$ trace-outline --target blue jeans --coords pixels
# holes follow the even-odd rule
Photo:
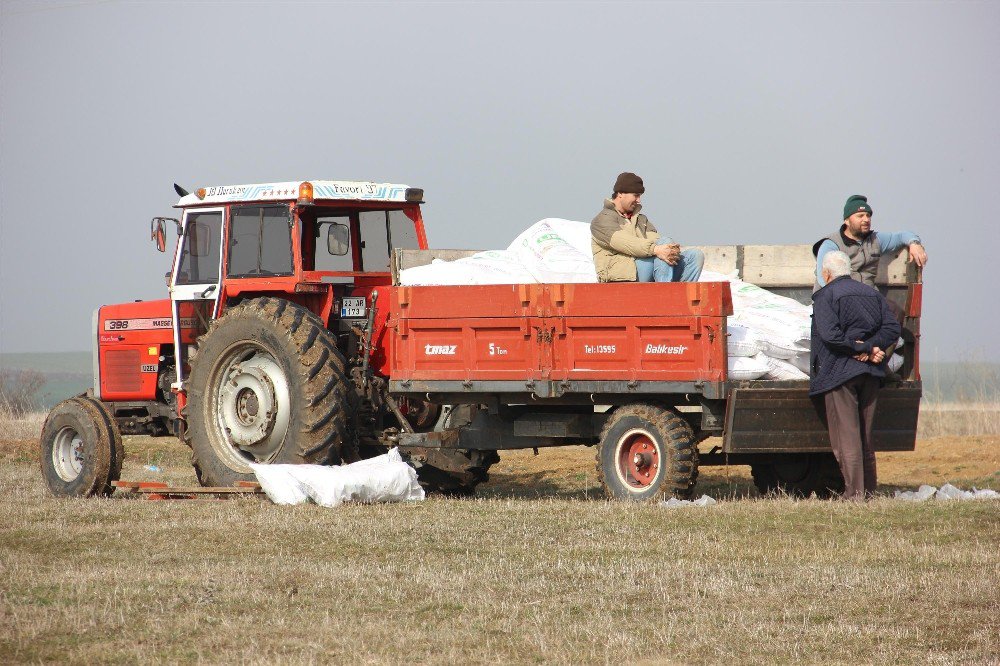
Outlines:
[[[635,258],[638,282],[697,282],[704,266],[705,257],[703,251],[696,249],[686,249],[681,252],[677,264],[672,266],[658,257]],[[674,241],[669,238],[662,238],[655,244],[660,245],[670,244]]]

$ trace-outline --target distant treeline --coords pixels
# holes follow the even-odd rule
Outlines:
[[[93,369],[90,351],[64,353],[12,354],[0,354],[0,370],[33,370],[44,375],[45,381],[36,394],[36,400],[40,409],[47,409],[62,400],[85,391],[93,385]],[[1000,402],[1000,363],[980,362],[951,362],[947,363],[923,363],[922,370],[925,399],[930,402]]]

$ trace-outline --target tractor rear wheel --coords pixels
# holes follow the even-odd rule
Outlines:
[[[599,480],[609,498],[639,501],[662,497],[690,498],[693,493],[698,471],[698,457],[696,437],[689,424],[672,410],[654,404],[635,404],[617,408],[605,424],[597,454],[597,470]]]
[[[751,465],[751,471],[755,485],[761,495],[776,494],[786,494],[796,497],[809,497],[814,491],[819,498],[829,498],[844,492],[845,483],[833,453],[813,453],[811,454],[792,454],[776,455],[770,462]]]
[[[211,324],[207,333],[201,338],[188,383],[187,430],[185,437],[192,449],[192,460],[200,483],[205,486],[227,486],[255,479],[248,463],[335,464],[342,461],[342,449],[350,443],[348,427],[351,398],[345,378],[344,361],[334,339],[318,317],[306,309],[283,299],[261,298],[240,303]]]
[[[42,474],[53,495],[73,497],[109,496],[114,490],[112,482],[119,479],[124,455],[121,436],[113,419],[104,406],[91,398],[77,397],[61,402],[52,408],[43,426],[40,442],[40,457]]]

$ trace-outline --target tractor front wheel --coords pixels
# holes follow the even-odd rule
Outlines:
[[[348,429],[349,395],[344,372],[344,362],[333,337],[316,315],[304,308],[282,299],[262,298],[238,304],[214,322],[200,341],[188,384],[187,439],[192,448],[192,458],[199,481],[206,486],[228,486],[240,481],[254,479],[249,463],[334,464],[341,462],[342,448],[349,443]]]
[[[121,436],[115,423],[107,409],[97,401],[86,397],[77,397],[58,403],[50,412],[43,426],[40,444],[40,457],[42,474],[49,489],[56,496],[76,497],[109,496],[114,490],[112,482],[119,479],[124,455]]]

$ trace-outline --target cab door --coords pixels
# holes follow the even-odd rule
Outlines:
[[[181,329],[207,328],[208,322],[217,312],[221,290],[222,238],[225,209],[220,207],[186,210],[182,220],[182,235],[174,262],[170,285],[172,324],[174,344],[178,360],[177,367],[177,383],[183,386],[184,372],[182,334]]]

